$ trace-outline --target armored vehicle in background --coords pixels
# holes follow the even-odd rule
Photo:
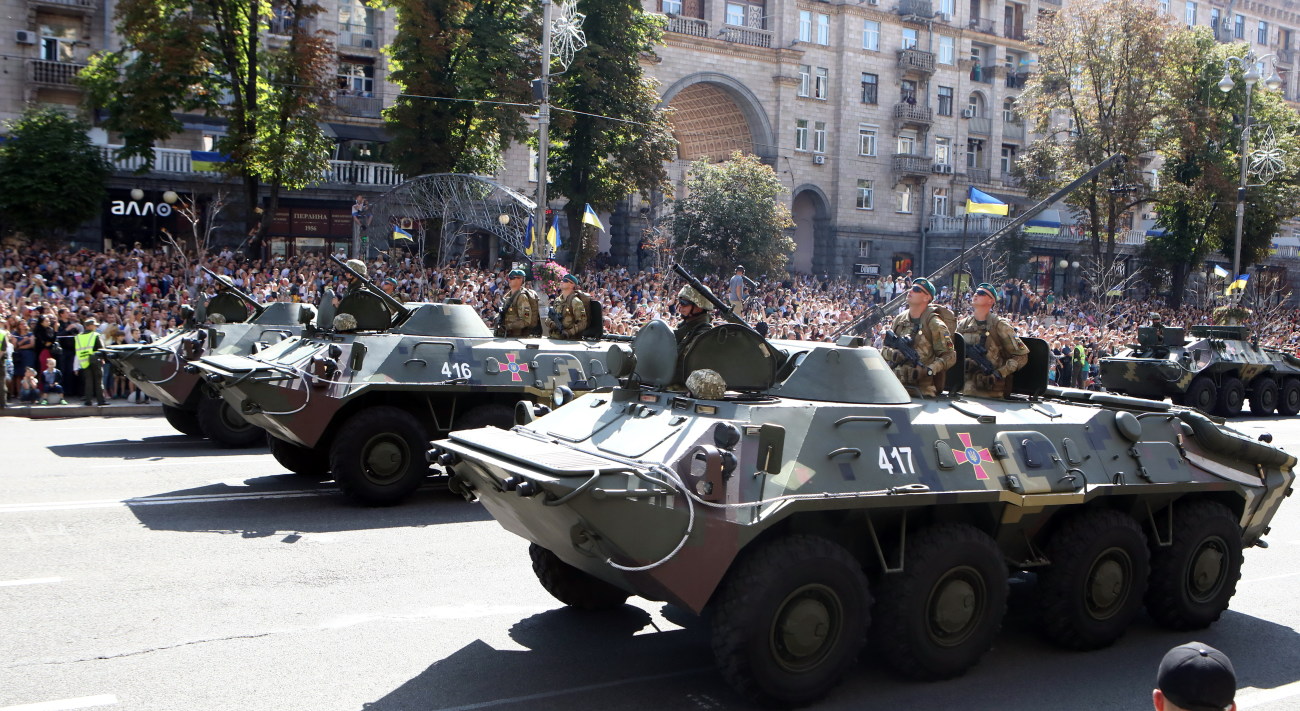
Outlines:
[[[471,306],[454,303],[399,303],[357,273],[350,272],[368,287],[347,293],[334,308],[329,294],[320,307],[315,326],[299,337],[288,339],[250,356],[223,354],[200,359],[194,365],[233,409],[270,434],[271,453],[289,470],[314,476],[330,472],[345,495],[356,502],[372,505],[395,504],[410,495],[431,473],[425,456],[429,440],[459,428],[511,425],[515,405],[522,399],[545,405],[558,391],[596,388],[601,376],[611,385],[605,364],[609,343],[528,338],[497,338]]]
[[[1290,416],[1300,412],[1300,360],[1289,354],[1260,347],[1244,325],[1198,325],[1190,327],[1190,340],[1182,328],[1147,326],[1138,328],[1138,342],[1115,356],[1099,360],[1102,386],[1111,392],[1158,400],[1168,397],[1174,402],[1226,417],[1239,416],[1246,401],[1254,415],[1268,415],[1274,412]]]
[[[206,354],[246,354],[301,332],[303,323],[314,316],[312,306],[278,301],[263,305],[232,286],[223,286],[223,290],[194,309],[186,308],[185,326],[151,343],[109,346],[100,351],[109,365],[128,379],[146,395],[159,401],[169,424],[184,434],[207,437],[229,447],[246,447],[265,442],[265,434],[247,421],[210,389],[203,387],[199,375],[186,369],[185,364]]]
[[[976,664],[998,635],[1007,604],[1010,574],[1037,572],[1033,597],[1046,639],[1070,649],[1102,648],[1119,638],[1143,605],[1156,622],[1173,630],[1199,629],[1218,619],[1235,592],[1245,547],[1257,545],[1294,481],[1294,456],[1221,426],[1192,409],[1106,393],[1046,388],[1049,353],[1043,340],[1025,338],[1031,356],[1007,399],[922,398],[899,383],[877,350],[855,336],[832,343],[767,341],[741,324],[718,325],[679,351],[670,327],[657,320],[639,331],[631,346],[613,345],[609,364],[620,385],[589,393],[539,418],[522,408],[514,428],[461,429],[434,443],[429,455],[450,471],[452,489],[481,502],[505,528],[529,540],[532,567],[544,588],[567,606],[610,609],[634,594],[709,615],[715,659],[726,680],[745,697],[778,705],[805,704],[829,692],[867,643],[899,675],[924,679],[954,678]],[[948,370],[947,392],[960,392],[963,368]]]

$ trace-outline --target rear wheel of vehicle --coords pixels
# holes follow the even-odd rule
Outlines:
[[[248,422],[221,397],[201,397],[199,401],[197,420],[204,435],[226,447],[235,448],[250,447],[264,442],[265,434],[264,430]]]
[[[1282,415],[1293,416],[1300,412],[1300,378],[1288,377],[1282,380],[1277,405],[1277,412]]]
[[[420,486],[430,472],[424,456],[430,441],[422,425],[410,414],[396,407],[376,406],[355,412],[340,429],[330,452],[330,469],[344,496],[357,503],[375,506],[393,505],[406,498]]]
[[[712,604],[712,648],[722,675],[735,690],[750,699],[769,704],[795,706],[811,702],[829,693],[856,658],[864,643],[870,612],[870,597],[867,578],[857,560],[844,547],[818,536],[792,535],[757,544],[760,548],[749,552],[729,571]]]
[[[284,440],[275,437],[267,433],[267,443],[271,453],[277,462],[293,473],[308,476],[323,476],[329,472],[329,454],[323,447],[309,448]]]
[[[1147,612],[1158,624],[1173,630],[1201,629],[1217,621],[1235,593],[1243,559],[1240,529],[1231,511],[1220,503],[1209,501],[1195,501],[1184,504],[1174,504],[1172,545],[1152,548],[1150,581],[1146,597]],[[1157,524],[1166,520],[1161,513],[1155,517]]]
[[[903,571],[884,574],[876,591],[877,602],[872,614],[871,649],[878,650],[883,661],[897,673],[910,678],[930,680],[956,677],[975,665],[992,644],[1000,628],[1006,608],[1009,589],[1007,568],[996,542],[985,533],[969,525],[952,523],[930,526],[908,537]]]
[[[1279,388],[1277,383],[1271,376],[1259,376],[1252,384],[1252,390],[1249,402],[1251,413],[1258,416],[1265,416],[1273,413],[1277,409]]]
[[[1055,531],[1044,549],[1050,565],[1039,573],[1038,600],[1040,611],[1040,627],[1047,639],[1063,647],[1082,650],[1106,647],[1121,637],[1141,606],[1149,575],[1149,554],[1146,538],[1136,521],[1114,510],[1094,509],[1070,516]]]
[[[1218,400],[1218,389],[1213,380],[1206,376],[1199,376],[1193,379],[1184,397],[1184,401],[1187,406],[1193,407],[1207,414],[1212,414]]]
[[[533,570],[542,586],[555,598],[566,605],[585,610],[597,611],[614,609],[624,604],[629,596],[628,592],[595,577],[563,561],[551,551],[532,542],[528,548]]]
[[[193,436],[204,436],[203,430],[199,423],[196,411],[171,406],[163,404],[162,408],[164,416],[168,423],[180,433]]]
[[[514,411],[512,407],[496,403],[477,405],[457,419],[454,428],[458,430],[467,429],[475,429],[490,426],[508,430],[514,426]]]
[[[1219,392],[1217,407],[1218,414],[1227,417],[1234,417],[1240,415],[1245,399],[1244,395],[1245,391],[1244,385],[1239,378],[1230,376],[1223,379]]]

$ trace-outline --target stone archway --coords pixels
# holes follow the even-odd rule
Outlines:
[[[795,225],[793,237],[796,243],[796,248],[789,264],[794,271],[815,274],[836,272],[837,268],[833,234],[831,228],[830,203],[823,191],[815,185],[806,184],[794,189],[791,210]]]
[[[664,92],[661,104],[674,110],[671,120],[675,137],[679,145],[679,157],[683,160],[708,159],[714,161],[724,160],[735,150],[774,160],[777,153],[770,122],[757,97],[747,87],[727,75],[715,72],[700,72],[679,79]]]

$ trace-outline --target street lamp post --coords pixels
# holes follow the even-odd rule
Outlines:
[[[1234,61],[1243,71],[1243,78],[1246,84],[1245,91],[1245,107],[1239,157],[1240,165],[1235,218],[1236,216],[1234,239],[1233,272],[1230,276],[1235,279],[1241,272],[1241,247],[1244,223],[1247,182],[1247,174],[1253,88],[1260,78],[1260,66],[1264,61],[1275,59],[1276,55],[1271,53],[1260,56],[1249,50],[1244,57],[1229,56],[1224,61],[1225,73],[1217,87],[1226,94],[1236,86],[1230,74],[1231,65]],[[1270,62],[1271,72],[1264,82],[1267,89],[1276,90],[1282,83],[1274,65]]]

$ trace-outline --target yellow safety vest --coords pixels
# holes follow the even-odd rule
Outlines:
[[[8,349],[8,338],[9,334],[6,329],[0,328],[0,353],[5,353]]]
[[[95,349],[95,345],[98,335],[96,331],[92,331],[87,333],[75,334],[74,341],[79,368],[84,369],[89,367],[91,356]]]

